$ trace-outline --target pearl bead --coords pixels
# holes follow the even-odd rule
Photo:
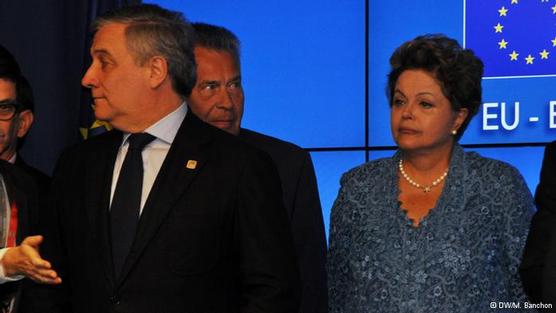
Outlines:
[[[431,185],[422,185],[413,180],[405,171],[403,167],[403,161],[404,160],[400,159],[398,164],[399,170],[402,175],[402,176],[408,183],[416,188],[421,189],[426,193],[431,191],[431,188],[435,187],[443,181],[446,177],[448,173],[448,169],[439,177],[432,182]]]

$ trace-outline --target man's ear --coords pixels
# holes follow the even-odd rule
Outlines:
[[[17,136],[18,138],[22,138],[26,135],[30,128],[34,120],[34,115],[32,111],[28,110],[24,110],[18,114],[17,131]]]
[[[148,61],[149,77],[150,88],[157,88],[165,81],[168,76],[168,64],[165,58],[161,56],[154,56]]]

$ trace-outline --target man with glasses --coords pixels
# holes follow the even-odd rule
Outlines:
[[[30,128],[34,120],[34,102],[32,90],[30,85],[26,78],[21,73],[19,66],[11,53],[0,45],[0,159],[4,160],[16,165],[24,170],[33,177],[39,186],[41,192],[46,194],[50,180],[48,176],[36,169],[26,164],[23,160],[17,153],[18,147]]]
[[[21,286],[19,281],[25,276],[39,282],[48,283],[61,283],[60,279],[54,271],[50,269],[50,263],[42,259],[37,251],[42,240],[41,236],[24,237],[36,232],[36,224],[38,217],[39,199],[43,201],[47,191],[49,180],[48,176],[29,166],[17,154],[18,141],[26,135],[33,121],[33,100],[32,93],[29,83],[22,75],[15,59],[4,47],[0,46],[0,224],[0,312],[15,312],[17,295]]]

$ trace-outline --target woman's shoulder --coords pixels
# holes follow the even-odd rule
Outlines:
[[[479,153],[472,151],[468,152],[465,152],[465,164],[468,174],[471,174],[471,177],[475,176],[475,177],[483,179],[487,178],[494,181],[507,180],[522,180],[523,178],[517,169],[512,165],[503,161],[481,156]]]
[[[342,177],[342,181],[345,182],[351,181],[352,182],[367,182],[371,180],[383,179],[385,177],[392,171],[392,167],[396,164],[392,158],[381,158],[379,159],[373,160],[353,168],[344,173]]]

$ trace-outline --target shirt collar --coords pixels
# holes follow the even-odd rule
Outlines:
[[[17,152],[15,152],[12,157],[8,160],[7,161],[12,164],[15,164],[17,157]]]
[[[185,118],[185,117],[188,112],[188,108],[184,101],[177,109],[170,113],[160,120],[146,129],[145,128],[144,132],[152,135],[158,139],[170,145],[172,144],[175,137],[181,124]],[[129,136],[132,134],[128,133],[124,133],[122,144],[124,144]]]

